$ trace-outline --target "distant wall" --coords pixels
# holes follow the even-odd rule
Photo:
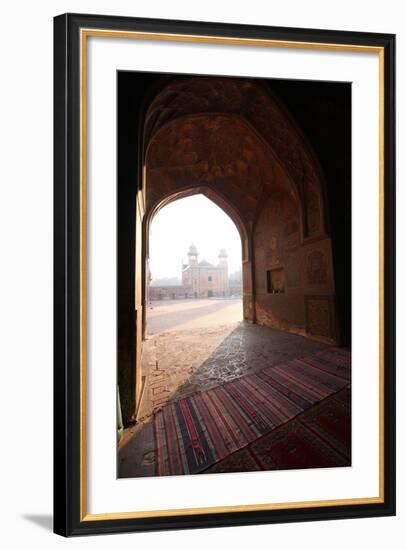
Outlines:
[[[208,298],[208,288],[205,288],[198,293],[193,291],[190,287],[180,286],[150,286],[148,289],[148,297],[149,301],[170,300],[181,299]],[[213,297],[218,297],[241,296],[241,285],[238,286],[230,286],[228,291],[226,293],[213,291],[212,294]]]
[[[148,297],[150,301],[154,301],[170,299],[178,299],[191,298],[192,296],[191,292],[189,288],[182,286],[178,285],[176,286],[149,286],[148,291]]]

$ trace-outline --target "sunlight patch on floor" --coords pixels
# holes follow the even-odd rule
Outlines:
[[[163,404],[172,398],[197,391],[202,388],[192,381],[193,376],[210,357],[220,345],[237,327],[237,323],[207,327],[164,332],[150,337],[144,342],[142,371],[146,378],[146,386],[138,417],[142,419],[152,414],[153,409]]]

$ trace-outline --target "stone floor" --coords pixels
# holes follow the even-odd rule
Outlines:
[[[152,414],[153,410],[172,398],[183,396],[208,386],[210,382],[216,383],[224,377],[226,369],[232,369],[232,363],[222,365],[218,364],[218,369],[212,372],[213,368],[209,368],[208,363],[219,347],[227,341],[228,348],[233,338],[232,334],[238,325],[234,323],[229,325],[220,325],[216,327],[203,328],[188,330],[179,330],[161,333],[148,338],[144,343],[143,360],[143,373],[147,379],[138,416],[138,420],[144,420]]]
[[[144,344],[144,371],[146,375],[146,385],[137,425],[126,430],[119,449],[119,477],[137,477],[154,475],[154,441],[152,423],[152,415],[154,408],[160,407],[168,401],[177,399],[198,391],[204,390],[248,373],[256,372],[272,365],[278,364],[298,356],[308,355],[326,347],[326,345],[295,335],[256,325],[239,322],[215,325],[210,324],[199,328],[184,328],[187,323],[183,318],[182,328],[160,332],[149,337]]]
[[[276,365],[299,355],[310,354],[325,347],[325,345],[291,334],[256,325],[242,322],[196,329],[165,332],[152,336],[144,343],[143,370],[146,377],[146,384],[137,420],[144,421],[153,413],[154,409],[163,405],[169,400],[178,399],[195,392],[205,390],[245,374],[261,370],[271,365]]]
[[[218,347],[230,336],[242,319],[242,299],[212,299],[166,301],[156,302],[148,309],[147,326],[148,335],[143,347],[142,373],[146,381],[140,408],[137,416],[138,420],[145,421],[155,409],[174,397],[180,397],[208,387],[211,381],[216,383],[227,378],[225,369],[232,369],[230,361],[214,374],[207,367],[206,363]],[[228,342],[228,348],[232,342],[237,347],[237,341],[231,337]],[[219,366],[220,356],[216,360]],[[201,373],[200,369],[206,364]]]

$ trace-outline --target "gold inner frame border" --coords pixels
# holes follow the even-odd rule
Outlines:
[[[360,45],[242,38],[169,33],[162,33],[81,28],[80,33],[80,522],[92,521],[153,518],[228,513],[298,509],[352,505],[378,504],[384,502],[384,323],[384,177],[384,47]],[[263,504],[240,505],[126,512],[118,512],[91,514],[87,512],[87,408],[86,404],[87,396],[87,270],[87,129],[87,37],[95,37],[219,44],[241,46],[253,46],[364,53],[376,53],[379,57],[379,496],[371,497]]]

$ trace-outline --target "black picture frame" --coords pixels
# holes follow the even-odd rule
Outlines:
[[[304,521],[386,516],[395,515],[395,35],[385,34],[242,25],[75,14],[64,14],[54,18],[54,532],[64,536],[191,528],[214,527]],[[80,293],[80,161],[80,32],[83,28],[213,37],[227,37],[236,39],[273,40],[301,43],[347,45],[380,48],[384,63],[384,123],[383,134],[384,232],[383,255],[384,259],[383,320],[384,367],[383,374],[384,389],[383,414],[384,442],[383,497],[382,502],[266,510],[189,514],[172,516],[89,520],[81,512],[81,398]]]

